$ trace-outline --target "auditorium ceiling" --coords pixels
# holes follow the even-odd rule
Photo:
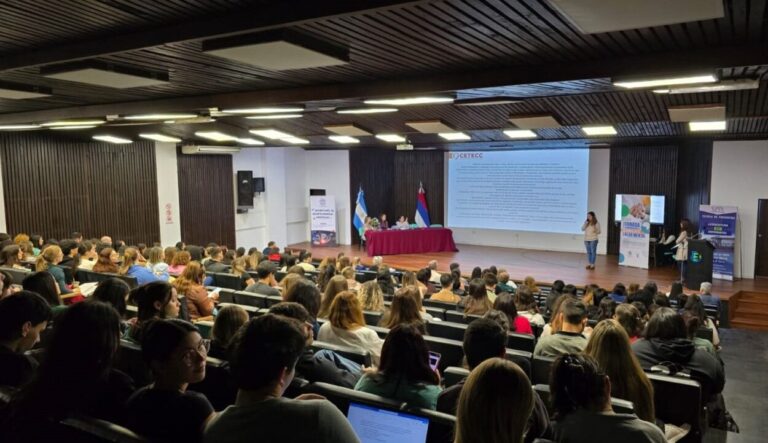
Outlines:
[[[88,139],[97,134],[137,140],[140,134],[157,133],[180,139],[185,143],[218,144],[195,134],[217,132],[231,137],[219,144],[239,144],[232,138],[249,138],[273,146],[293,146],[291,139],[268,139],[249,130],[275,129],[307,141],[305,148],[349,147],[328,137],[345,133],[328,129],[346,124],[363,146],[392,147],[398,143],[414,144],[417,148],[459,149],[477,146],[523,146],[527,144],[593,144],[676,137],[753,138],[768,136],[768,0],[631,0],[601,3],[597,0],[436,0],[432,1],[122,0],[0,2],[0,130],[49,131],[47,124],[60,120],[104,120],[95,127],[56,132],[75,138]],[[339,111],[374,107],[365,100],[425,96],[446,99],[444,103],[417,105],[389,105],[395,112],[350,115]],[[725,128],[692,133],[689,121],[669,114],[683,106],[695,115],[704,108],[725,120]],[[710,83],[629,89],[616,85],[621,81],[712,75]],[[528,129],[511,118],[548,115],[555,124],[532,126],[533,135],[527,139],[512,139],[503,131]],[[281,114],[234,114],[230,110],[292,106],[296,118],[247,119]],[[424,127],[442,127],[470,138],[447,141]],[[189,115],[148,121],[125,119],[131,115],[164,113]],[[612,126],[616,134],[586,135],[584,126]],[[385,142],[374,135],[399,134],[407,142]]]

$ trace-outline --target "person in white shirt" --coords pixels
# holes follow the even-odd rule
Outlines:
[[[439,284],[441,275],[437,270],[438,262],[435,260],[431,260],[428,264],[428,268],[430,271],[430,276],[429,281],[436,284]]]
[[[316,272],[316,267],[311,263],[312,259],[312,253],[309,251],[302,251],[299,256],[299,261],[298,266],[304,269],[305,272]]]
[[[383,341],[373,329],[367,328],[360,303],[356,295],[350,291],[343,291],[334,298],[327,321],[320,328],[316,340],[351,347],[370,352],[374,366],[378,366]]]
[[[588,262],[587,269],[595,269],[596,255],[599,234],[601,233],[600,226],[593,211],[588,211],[586,219],[581,228],[584,233],[584,241],[587,253]]]
[[[396,223],[394,230],[395,229],[406,230],[410,228],[410,225],[406,216],[401,216]]]

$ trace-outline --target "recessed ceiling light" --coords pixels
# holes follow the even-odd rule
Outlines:
[[[218,131],[199,131],[194,133],[196,136],[207,139],[219,142],[234,141],[236,140],[236,137],[228,135]]]
[[[249,132],[255,135],[270,139],[277,140],[293,137],[293,135],[288,133],[273,129],[269,129],[265,128],[266,129],[251,129]]]
[[[583,132],[587,135],[593,136],[602,135],[616,135],[617,133],[616,129],[612,126],[583,126],[582,128]]]
[[[91,119],[93,120],[67,120],[47,122],[42,124],[42,126],[49,127],[69,126],[98,125],[105,124],[104,120]]]
[[[690,131],[719,131],[726,130],[726,121],[709,121],[705,122],[699,121],[693,121],[689,122],[689,127]]]
[[[375,137],[381,140],[388,142],[396,143],[401,142],[405,142],[406,140],[405,138],[399,135],[395,134],[376,134]]]
[[[116,144],[127,144],[132,143],[132,140],[110,135],[94,135],[92,139],[105,142]]]
[[[125,66],[120,66],[96,60],[83,61],[44,67],[40,69],[40,74],[46,77],[119,89],[150,86],[166,84],[170,81],[168,72],[152,71],[140,68]]]
[[[460,106],[478,106],[499,105],[519,103],[523,101],[522,99],[513,97],[496,96],[494,97],[489,97],[471,98],[455,100],[453,105]]]
[[[715,84],[711,84],[692,86],[680,86],[653,90],[654,93],[663,94],[679,94],[696,93],[715,92],[741,90],[759,89],[760,81],[756,79],[740,79],[738,80],[723,80]]]
[[[156,141],[163,142],[172,142],[176,143],[181,142],[181,139],[174,137],[158,133],[144,133],[139,135],[139,137]]]
[[[470,136],[462,132],[452,132],[450,133],[438,133],[438,135],[442,138],[446,140],[452,141],[471,140]]]
[[[13,83],[9,82],[0,82],[0,98],[7,99],[32,99],[36,98],[47,97],[52,94],[52,89],[45,87],[37,86]]]
[[[385,99],[369,99],[364,101],[365,104],[372,105],[399,106],[418,105],[430,104],[451,103],[455,100],[453,97],[439,96],[420,96],[416,97],[395,98]]]
[[[506,136],[513,139],[536,138],[537,134],[534,131],[526,129],[519,129],[517,130],[505,130],[503,131]]]
[[[726,117],[726,109],[724,105],[718,104],[701,104],[703,105],[683,106],[672,106],[668,107],[668,111],[671,122],[679,122],[702,121],[706,122],[711,121],[724,121]]]
[[[370,131],[355,124],[349,123],[351,124],[345,124],[327,125],[323,128],[328,131],[339,135],[354,136],[368,136],[373,134]]]
[[[397,108],[385,107],[369,107],[367,108],[350,108],[340,109],[336,111],[339,114],[365,114],[384,113],[397,112],[398,110]]]
[[[249,138],[247,137],[245,138],[238,138],[237,137],[236,142],[247,145],[254,146],[261,146],[265,144],[265,143],[259,140],[253,138]]]
[[[21,130],[38,129],[42,126],[38,125],[32,124],[18,124],[16,125],[0,125],[0,130],[6,130],[10,131],[17,130]]]
[[[304,115],[300,114],[272,114],[270,115],[261,115],[251,116],[245,117],[248,119],[287,119],[300,118]]]
[[[287,106],[285,107],[264,107],[248,108],[226,109],[219,112],[226,114],[265,114],[288,113],[295,113],[304,111],[304,106]]]
[[[545,128],[556,129],[561,127],[561,125],[554,116],[546,114],[541,115],[513,115],[509,117],[509,121],[513,123],[518,129],[541,129]]]
[[[56,130],[72,130],[89,129],[97,127],[97,125],[71,125],[69,126],[55,126],[49,127],[49,129]]]
[[[405,122],[406,125],[422,133],[434,134],[437,133],[452,133],[457,132],[456,130],[445,123],[441,120],[431,120],[413,121]]]
[[[613,86],[629,89],[650,88],[665,86],[682,85],[704,83],[713,83],[718,81],[717,77],[712,74],[701,74],[703,75],[686,76],[668,77],[655,79],[633,80],[613,80]]]
[[[298,137],[292,136],[291,137],[287,137],[280,139],[281,142],[293,144],[309,144],[310,142],[309,140]]]
[[[333,136],[329,136],[329,139],[337,143],[344,144],[355,144],[360,142],[360,140],[354,137],[349,136],[337,135],[331,135]]]
[[[156,114],[151,114],[131,115],[123,117],[124,119],[129,120],[168,120],[189,119],[198,117],[198,114],[184,113],[158,113]]]

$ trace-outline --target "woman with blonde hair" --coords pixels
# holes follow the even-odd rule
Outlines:
[[[331,306],[336,296],[343,291],[349,291],[347,281],[342,275],[338,275],[331,278],[325,288],[321,303],[320,311],[318,315],[321,318],[328,318],[331,310]]]
[[[341,274],[347,281],[349,289],[353,291],[358,291],[360,283],[356,281],[355,276],[355,272],[353,268],[349,266],[342,269]]]
[[[358,291],[358,296],[363,310],[377,312],[385,312],[386,310],[384,303],[383,293],[376,280],[371,280],[361,285],[360,289]]]
[[[147,255],[148,254],[145,266],[155,275],[164,281],[167,281],[169,277],[168,268],[168,264],[165,263],[162,248],[158,247],[152,247],[147,250]]]
[[[249,319],[249,315],[240,305],[230,304],[220,309],[216,317],[211,333],[211,346],[208,355],[212,357],[225,360],[229,360],[229,351],[232,340],[237,332]]]
[[[191,263],[191,255],[189,251],[183,250],[175,254],[168,269],[168,272],[173,275],[177,275],[182,274],[187,264]]]
[[[584,353],[594,358],[600,368],[611,380],[611,396],[633,402],[636,416],[645,421],[654,423],[655,419],[653,387],[632,350],[629,337],[620,323],[614,320],[604,320],[595,327],[590,337]]]
[[[262,259],[263,255],[257,248],[251,248],[246,259],[247,263],[247,269],[250,271],[255,271]]]
[[[481,363],[470,373],[460,394],[457,406],[455,436],[455,443],[470,443],[474,442],[495,443],[521,443],[534,405],[533,390],[526,374],[515,363],[499,358],[491,358]]]
[[[61,294],[68,294],[73,292],[67,286],[64,271],[58,264],[63,260],[63,253],[60,247],[55,245],[52,245],[45,248],[37,258],[36,260],[35,267],[37,272],[44,271],[48,271],[54,278],[60,290]]]
[[[536,285],[536,281],[534,277],[532,276],[526,276],[523,282],[523,286],[527,287],[531,292],[532,294],[536,294],[541,292],[540,288]]]
[[[231,273],[235,275],[240,277],[241,283],[241,290],[243,290],[249,286],[255,284],[255,279],[246,271],[247,262],[245,257],[239,257],[232,261],[231,269]]]
[[[202,266],[197,262],[192,261],[188,264],[183,272],[172,284],[180,296],[184,294],[186,301],[190,320],[194,321],[214,315],[215,301],[218,300],[218,293],[209,294],[203,285],[205,277],[205,272]]]
[[[354,293],[345,290],[336,295],[332,302],[327,321],[319,328],[317,339],[321,341],[351,347],[370,352],[373,364],[378,367],[383,341],[372,329],[367,328],[359,301]]]
[[[285,275],[278,285],[281,289],[281,293],[284,301],[288,301],[289,295],[293,293],[298,283],[305,280],[301,275],[294,273],[290,273]]]

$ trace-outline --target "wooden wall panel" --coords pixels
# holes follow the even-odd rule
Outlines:
[[[371,216],[378,216],[382,213],[386,213],[390,223],[394,223],[395,218],[394,201],[394,185],[395,181],[394,162],[395,150],[365,149],[350,149],[350,198],[352,211],[355,211],[358,191],[361,185],[364,191],[367,209]],[[359,244],[359,234],[353,226],[352,239],[354,244]]]
[[[425,190],[430,219],[432,224],[444,224],[444,159],[445,153],[441,151],[397,151],[394,158],[395,166],[394,199],[395,219],[401,215],[406,215],[413,224],[415,215],[417,194],[420,181],[423,185]]]
[[[9,233],[37,233],[49,238],[65,239],[74,231],[82,232],[87,238],[109,235],[115,240],[123,240],[129,244],[159,242],[159,230],[156,170],[153,142],[138,142],[128,145],[114,145],[103,143],[81,142],[47,134],[0,134],[0,154],[2,161],[6,219]]]
[[[712,150],[713,144],[712,140],[690,140],[680,145],[678,152],[677,208],[677,218],[687,218],[691,220],[694,229],[698,231],[699,205],[710,203],[710,196],[712,165]]]
[[[232,155],[183,155],[179,149],[177,153],[181,235],[184,242],[203,246],[211,242],[235,248],[235,217],[233,163]]]

